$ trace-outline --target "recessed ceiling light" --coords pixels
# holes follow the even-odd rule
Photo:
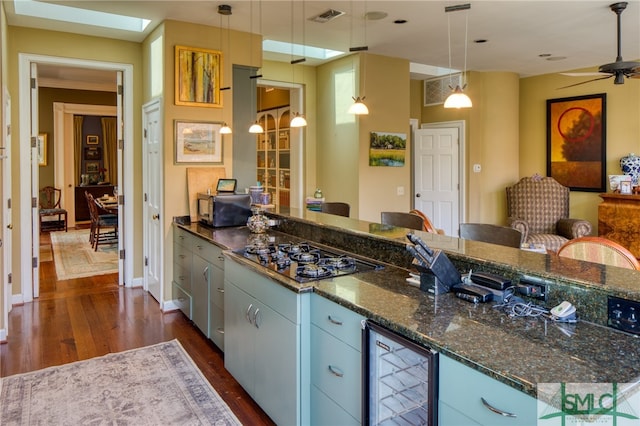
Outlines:
[[[403,19],[396,19],[398,20],[394,20],[394,24],[404,24],[408,22],[407,20]]]
[[[562,56],[558,56],[554,57],[547,57],[546,60],[551,61],[558,61],[567,59],[566,57]]]
[[[473,41],[475,42],[473,43],[481,44],[486,43],[489,41],[486,39],[477,39]]]
[[[385,18],[389,15],[385,12],[379,11],[372,11],[368,12],[364,15],[365,19],[370,20],[380,20]]]
[[[542,58],[546,58],[551,56],[551,54],[549,53],[545,53],[537,55]]]

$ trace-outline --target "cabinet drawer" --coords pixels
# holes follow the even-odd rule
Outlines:
[[[179,245],[187,249],[187,250],[191,250],[192,238],[192,234],[180,228],[174,226],[174,243]]]
[[[312,294],[311,317],[311,322],[344,342],[350,345],[358,351],[361,351],[362,330],[361,321],[366,318],[338,304],[316,294]]]
[[[361,377],[361,353],[313,324],[311,330],[311,383],[316,386],[340,405],[352,416],[358,420],[361,416],[361,388],[362,384]]]
[[[187,248],[183,246],[178,244],[174,244],[174,252],[173,254],[174,258],[174,262],[180,264],[184,269],[189,270],[191,269],[191,263],[192,255],[191,251]]]
[[[191,320],[191,296],[182,289],[177,283],[173,282],[172,285],[172,298],[174,302],[183,313]]]
[[[334,426],[338,425],[343,426],[360,426],[360,421],[354,418],[316,387],[312,385],[311,388],[311,424],[318,426]]]
[[[212,243],[198,237],[194,237],[191,248],[193,253],[201,257],[206,260],[210,263],[215,264],[220,267],[222,263],[220,259],[222,256],[222,250],[217,246]]]
[[[215,266],[211,266],[210,275],[211,276],[210,283],[210,301],[220,308],[224,308],[224,271],[219,268]]]
[[[180,285],[183,290],[190,294],[191,292],[191,275],[190,267],[186,268],[180,263],[174,261],[173,276],[173,281]]]
[[[479,423],[475,422],[468,417],[440,401],[438,407],[438,426],[471,426],[480,425]]]
[[[528,425],[535,424],[537,416],[537,400],[530,396],[477,371],[445,356],[441,355],[439,363],[439,397],[441,401],[479,423],[485,425]],[[495,408],[504,412],[513,413],[517,417],[507,417],[493,412],[484,405],[481,398]]]

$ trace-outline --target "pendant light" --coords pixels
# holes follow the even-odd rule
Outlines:
[[[464,65],[462,77],[463,83],[456,85],[454,89],[451,84],[451,71],[452,67],[451,60],[451,28],[449,16],[447,14],[448,28],[449,61],[450,82],[449,86],[453,92],[445,99],[444,108],[454,108],[458,109],[463,108],[468,108],[472,107],[472,100],[463,92],[467,85],[466,82],[466,70],[468,35],[468,11],[472,6],[469,3],[465,4],[445,7],[445,13],[463,10],[467,10],[466,15],[465,22]]]
[[[250,64],[252,64],[253,43],[251,43],[253,39],[253,0],[250,0],[250,28],[251,26],[250,35]],[[249,127],[249,133],[256,134],[263,133],[264,131],[263,127],[259,124],[257,120]],[[250,75],[248,79],[252,80],[263,77],[259,74],[254,75]],[[251,90],[252,94],[252,101],[256,90]],[[258,102],[260,105],[260,94],[258,91]]]
[[[218,6],[218,13],[220,16],[220,45],[222,45],[222,17],[223,15],[227,17],[227,30],[226,47],[225,53],[230,61],[230,22],[230,18],[229,18],[232,13],[232,9],[230,5],[222,4]],[[232,130],[230,126],[225,121],[220,129],[220,134],[232,134]],[[223,91],[229,90],[231,89],[230,85],[225,87],[221,87],[220,90]]]
[[[368,107],[364,104],[365,96],[357,96],[352,98],[355,102],[348,108],[348,113],[358,115],[368,115],[369,113]],[[368,51],[368,47],[366,44],[367,39],[366,26],[366,22],[367,18],[366,13],[367,6],[365,0],[364,6],[365,10],[363,15],[364,25],[363,23],[364,43],[366,45],[348,48],[350,52],[364,52]],[[366,62],[367,58],[365,54],[363,64],[363,68],[360,74],[363,79],[363,93],[366,87]],[[351,33],[353,33],[353,1],[351,4]]]
[[[303,57],[298,59],[293,59],[294,49],[294,1],[292,0],[291,3],[291,55],[292,77],[292,84],[295,84],[295,68],[296,64],[301,63],[306,61],[305,53],[303,50]],[[290,128],[296,128],[303,127],[307,126],[307,122],[303,115],[298,112],[292,113],[292,118],[290,122]],[[302,40],[303,49],[305,48],[304,25],[304,0],[303,1],[302,18],[302,31],[303,35]]]

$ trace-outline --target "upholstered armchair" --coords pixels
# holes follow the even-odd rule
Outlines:
[[[533,176],[523,178],[512,186],[506,188],[508,216],[509,225],[522,233],[524,244],[543,244],[547,250],[555,252],[566,242],[571,239],[590,235],[593,227],[587,220],[569,219],[569,189],[550,177]]]

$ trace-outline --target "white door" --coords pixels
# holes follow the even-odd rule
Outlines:
[[[32,266],[31,270],[32,276],[32,297],[35,298],[39,297],[39,252],[40,246],[39,235],[40,231],[39,220],[39,211],[38,207],[39,201],[39,168],[38,153],[39,149],[38,145],[39,141],[38,136],[39,129],[38,98],[37,64],[32,62],[30,67],[31,71],[31,198],[32,202],[31,206],[32,218]]]
[[[5,87],[4,94],[3,117],[3,122],[5,126],[2,132],[2,149],[0,149],[0,156],[2,164],[2,201],[3,217],[2,248],[3,252],[2,257],[3,264],[2,291],[4,291],[4,300],[5,304],[3,308],[4,316],[3,320],[5,336],[0,336],[0,340],[4,340],[8,334],[8,315],[11,309],[12,287],[11,281],[12,273],[12,230],[11,187],[12,183],[11,174],[11,132],[10,128],[11,118],[11,100],[9,94]]]
[[[458,236],[460,207],[459,166],[459,128],[430,128],[417,130],[415,134],[415,184],[414,204],[416,209],[421,211],[429,217],[437,228],[443,229],[447,236]]]
[[[144,238],[144,288],[162,305],[162,249],[163,243],[162,222],[160,215],[162,208],[162,166],[163,162],[162,149],[162,143],[161,100],[157,99],[143,106],[143,170],[144,206],[143,210]]]

